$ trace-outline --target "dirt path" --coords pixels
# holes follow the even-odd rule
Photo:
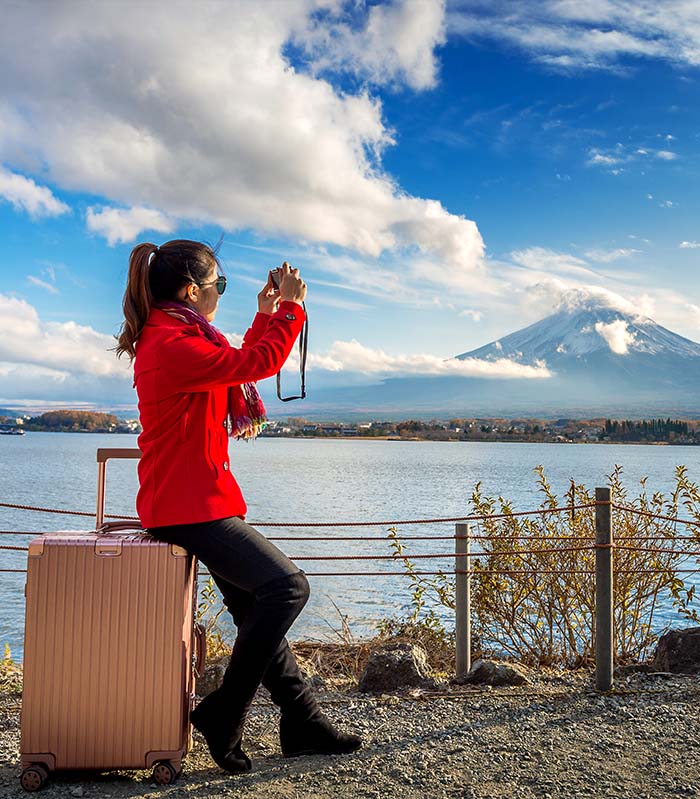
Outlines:
[[[588,675],[541,678],[530,689],[451,689],[443,695],[384,696],[371,698],[349,694],[321,694],[324,710],[339,726],[361,732],[366,742],[363,749],[350,756],[283,759],[278,752],[276,708],[258,700],[251,711],[244,744],[255,764],[250,775],[227,775],[214,766],[202,741],[196,733],[194,750],[187,757],[181,779],[168,789],[155,786],[146,771],[56,775],[41,793],[45,797],[198,797],[209,799],[226,795],[267,799],[324,799],[458,797],[465,799],[574,799],[578,797],[615,797],[619,799],[665,799],[669,797],[700,797],[700,677],[635,677],[622,684],[612,696],[601,697],[590,690]],[[0,694],[0,798],[26,796],[18,784],[19,698]]]

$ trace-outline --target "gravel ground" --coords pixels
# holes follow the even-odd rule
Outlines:
[[[245,747],[254,760],[254,770],[246,775],[227,775],[212,763],[203,740],[195,732],[195,746],[185,760],[182,778],[173,786],[163,788],[153,785],[149,771],[55,774],[41,793],[46,797],[199,797],[206,799],[228,795],[264,799],[322,799],[458,797],[469,799],[612,797],[633,799],[700,796],[700,677],[635,675],[617,682],[614,694],[601,697],[591,690],[591,676],[579,672],[539,674],[529,687],[495,689],[451,687],[442,692],[422,692],[374,697],[326,692],[318,695],[328,716],[340,726],[360,732],[366,740],[363,749],[349,756],[284,759],[279,754],[275,708],[263,700],[256,700],[249,718]],[[19,698],[0,693],[0,798],[26,796],[18,784],[19,728]]]

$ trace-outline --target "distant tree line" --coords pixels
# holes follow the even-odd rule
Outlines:
[[[682,444],[700,444],[700,421],[671,419],[634,420],[588,419],[559,419],[555,420],[524,418],[455,418],[440,420],[407,419],[400,421],[375,420],[370,423],[353,424],[336,422],[328,423],[314,422],[303,418],[289,417],[284,432],[271,431],[272,435],[307,436],[347,436],[460,441],[503,441],[573,443],[580,442],[636,442]]]
[[[57,410],[47,412],[38,416],[30,418],[24,425],[25,429],[35,431],[74,432],[118,432],[121,425],[119,418],[112,414],[97,412],[69,410]]]
[[[690,429],[689,423],[683,420],[659,419],[648,420],[606,420],[604,433],[610,440],[629,441],[672,441],[680,438],[685,439],[697,439],[699,432],[695,429]]]

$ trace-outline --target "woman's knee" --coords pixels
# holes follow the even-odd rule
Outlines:
[[[300,571],[292,575],[295,581],[295,586],[302,604],[302,608],[306,604],[310,596],[310,586],[306,574],[302,571]]]
[[[278,578],[263,585],[256,592],[256,597],[267,604],[276,604],[283,605],[299,613],[303,608],[308,600],[310,593],[310,588],[307,577],[300,571],[295,573]]]

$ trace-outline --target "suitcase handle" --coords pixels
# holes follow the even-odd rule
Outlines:
[[[207,647],[206,640],[206,631],[204,626],[198,623],[194,627],[194,636],[196,655],[194,667],[195,677],[198,678],[202,676],[206,660],[206,651]]]
[[[101,529],[104,525],[105,496],[106,474],[106,464],[109,459],[137,459],[141,457],[141,452],[139,448],[98,448],[96,458],[98,465],[97,499],[96,508],[96,528]]]
[[[117,532],[124,531],[142,533],[147,532],[139,524],[137,521],[118,520],[116,521],[104,522],[101,526],[96,528],[96,535],[109,535]]]

